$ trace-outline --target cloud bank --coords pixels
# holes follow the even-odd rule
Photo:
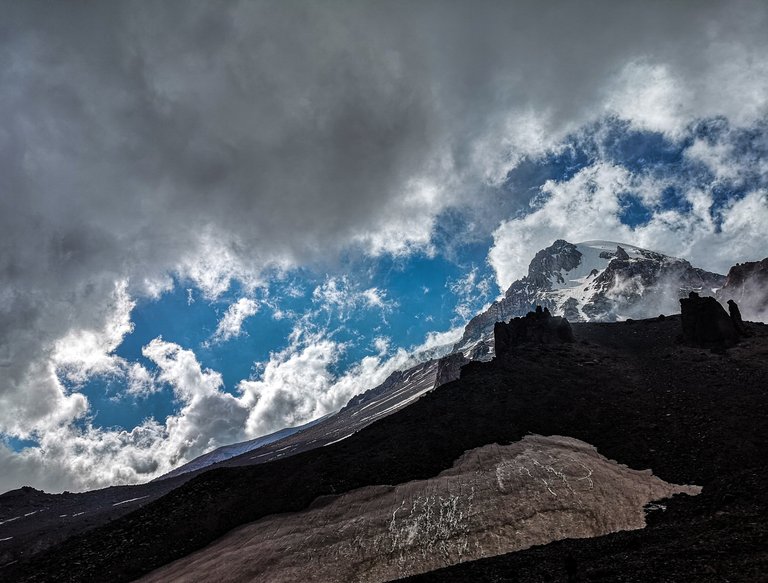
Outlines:
[[[704,149],[697,140],[684,151],[685,155],[703,160],[712,172],[712,178],[703,184],[699,178],[693,180],[685,173],[659,176],[643,171],[637,172],[607,160],[597,160],[566,180],[548,181],[541,187],[528,212],[518,217],[503,221],[493,233],[494,242],[488,257],[501,289],[506,290],[512,282],[527,274],[528,263],[535,253],[560,238],[573,242],[604,240],[628,243],[687,259],[697,266],[723,274],[738,260],[755,260],[763,258],[768,251],[768,187],[763,160],[759,158],[741,163],[728,153],[727,140]],[[739,182],[747,175],[755,172],[762,175],[763,185],[755,184],[742,195],[723,202],[717,200],[717,191],[724,181]],[[629,195],[636,196],[649,218],[636,225],[626,224],[622,219]],[[662,194],[672,186],[681,193],[677,208],[662,205]]]

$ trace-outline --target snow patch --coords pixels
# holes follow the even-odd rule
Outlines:
[[[124,500],[113,504],[113,507],[140,500],[148,497],[148,495],[143,496]]]
[[[1,521],[0,522],[0,526],[2,526],[2,525],[19,519],[20,517],[21,516],[17,516],[15,517]]]

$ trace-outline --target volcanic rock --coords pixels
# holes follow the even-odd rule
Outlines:
[[[681,320],[684,338],[688,342],[700,346],[733,346],[738,340],[738,333],[733,321],[720,303],[714,297],[700,297],[696,292],[690,292],[689,297],[680,300],[682,316]]]
[[[557,316],[552,316],[546,308],[542,310],[538,305],[536,312],[529,312],[524,318],[514,318],[507,323],[501,322],[496,323],[494,327],[494,343],[497,357],[504,357],[515,346],[525,343],[553,344],[574,342],[573,332],[567,319]]]
[[[460,377],[460,373],[461,367],[469,362],[469,359],[465,358],[462,353],[453,353],[440,359],[437,364],[437,372],[434,386],[438,387],[449,382],[456,380]]]
[[[734,300],[728,300],[727,305],[728,303],[729,313],[730,317],[738,334],[741,336],[748,336],[749,334],[745,327],[744,322],[742,318],[741,313],[737,304]]]
[[[488,360],[492,357],[493,349],[491,345],[488,342],[480,340],[482,341],[478,342],[470,352],[469,359],[475,361],[484,361]]]

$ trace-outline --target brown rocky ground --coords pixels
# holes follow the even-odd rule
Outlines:
[[[6,567],[0,576],[9,581],[129,581],[207,545],[234,528],[279,512],[301,512],[320,496],[338,494],[374,484],[395,484],[430,478],[449,468],[466,451],[494,443],[503,445],[519,441],[529,433],[570,436],[595,446],[601,454],[638,470],[649,468],[667,483],[702,485],[702,495],[672,499],[665,511],[652,511],[645,529],[589,539],[561,541],[420,576],[426,580],[525,581],[562,581],[575,562],[579,581],[762,581],[768,571],[768,470],[765,465],[768,452],[768,326],[750,325],[752,337],[722,354],[678,344],[679,318],[668,318],[663,321],[575,325],[576,345],[521,346],[509,358],[465,366],[461,379],[433,391],[405,409],[332,446],[259,466],[218,469],[202,474],[158,500],[107,525],[71,539],[29,560]]]
[[[682,493],[699,494],[699,487],[669,485],[648,472],[633,470],[601,456],[588,444],[566,437],[526,436],[522,441],[504,446],[493,444],[471,450],[460,457],[453,467],[428,480],[416,480],[395,486],[367,486],[334,497],[324,497],[304,512],[272,515],[232,531],[214,543],[141,579],[142,583],[189,581],[217,583],[247,581],[340,583],[350,581],[377,583],[487,556],[499,555],[564,538],[582,538],[645,527],[644,507],[651,502]]]

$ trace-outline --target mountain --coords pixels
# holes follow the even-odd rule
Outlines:
[[[470,320],[460,341],[455,345],[454,350],[468,353],[479,341],[490,342],[495,322],[522,316],[539,305],[548,309],[555,315],[565,316],[570,322],[590,321],[607,322],[653,317],[661,313],[675,313],[679,311],[678,299],[685,296],[691,291],[710,293],[723,286],[726,280],[724,276],[693,267],[688,261],[622,243],[595,241],[574,244],[558,239],[549,247],[538,252],[530,263],[527,275],[511,284],[502,298],[494,303],[486,310]]]
[[[573,244],[558,239],[552,246],[538,252],[531,262],[528,275],[510,286],[504,297],[467,323],[462,339],[450,350],[451,358],[442,357],[448,350],[443,346],[414,356],[415,360],[423,362],[405,371],[396,371],[380,385],[354,397],[341,412],[295,428],[289,428],[252,440],[221,447],[177,468],[158,479],[172,477],[237,458],[234,463],[250,463],[255,458],[261,462],[303,451],[352,434],[366,424],[407,404],[426,390],[457,378],[461,366],[469,360],[488,360],[493,357],[492,336],[494,323],[523,315],[538,305],[546,306],[556,315],[564,315],[571,321],[613,321],[617,319],[647,317],[680,310],[676,300],[691,291],[709,291],[723,285],[725,277],[692,267],[687,261],[628,245],[602,241]],[[365,422],[362,426],[350,413],[358,404],[384,398],[390,404],[374,416],[362,416]],[[417,370],[426,384],[416,386],[411,380]],[[440,371],[432,368],[441,362]],[[318,423],[318,428],[306,431]]]
[[[385,414],[394,412],[428,390],[458,377],[459,369],[466,361],[462,354],[472,360],[488,360],[493,356],[492,333],[495,322],[521,316],[538,305],[545,306],[557,315],[564,315],[570,321],[614,321],[618,319],[647,317],[680,310],[676,300],[692,291],[710,291],[723,285],[726,280],[723,276],[692,267],[687,261],[629,245],[603,241],[574,244],[559,240],[535,255],[530,264],[528,275],[510,285],[504,297],[467,323],[463,336],[450,353],[457,356],[439,359],[448,351],[443,346],[413,357],[424,363],[407,370],[395,372],[380,385],[354,397],[341,412],[295,428],[289,428],[252,440],[221,447],[177,468],[158,479],[164,479],[199,470],[220,463],[236,464],[268,461],[344,438]],[[354,417],[350,414],[358,404],[383,398],[390,404],[373,416]],[[415,385],[411,379],[417,372],[421,375]],[[437,362],[442,362],[440,370],[433,369]],[[370,412],[378,409],[369,405]]]
[[[205,471],[141,508],[26,560],[2,568],[6,581],[146,581],[349,580],[348,569],[358,567],[364,581],[383,581],[416,574],[428,581],[562,581],[575,570],[579,580],[643,582],[680,581],[758,581],[765,575],[766,541],[768,420],[764,414],[768,369],[768,326],[747,322],[750,336],[724,355],[679,343],[680,316],[631,322],[572,324],[575,342],[567,344],[521,343],[490,361],[465,364],[458,379],[426,392],[412,403],[338,442],[269,462]],[[678,491],[686,495],[659,500]]]
[[[678,312],[677,298],[692,289],[706,293],[716,287],[743,298],[761,297],[765,262],[734,266],[727,279],[695,268],[685,261],[627,245],[597,241],[575,244],[559,241],[535,255],[527,276],[511,286],[503,298],[470,322],[454,352],[442,347],[411,368],[393,373],[381,385],[354,397],[341,411],[305,425],[216,450],[149,484],[112,488],[79,494],[48,495],[26,488],[0,496],[0,568],[7,563],[9,580],[49,580],[56,560],[72,569],[70,580],[126,580],[189,553],[238,525],[280,512],[298,512],[298,521],[344,521],[350,507],[370,507],[372,524],[366,527],[361,514],[359,540],[376,535],[381,516],[400,516],[387,493],[374,485],[422,481],[399,492],[412,498],[412,509],[399,529],[389,533],[406,546],[398,547],[399,563],[412,565],[395,573],[403,577],[443,566],[414,558],[441,547],[445,556],[456,555],[436,532],[454,533],[456,528],[480,528],[454,520],[475,512],[449,487],[442,498],[434,492],[448,482],[463,492],[488,486],[474,480],[491,466],[517,467],[524,449],[511,449],[500,458],[485,445],[518,442],[526,432],[547,436],[537,446],[550,457],[527,468],[535,484],[541,478],[566,502],[586,478],[567,460],[597,446],[597,453],[639,469],[651,468],[669,484],[703,485],[705,498],[716,467],[722,469],[729,447],[742,452],[735,456],[751,468],[751,455],[762,451],[764,427],[749,413],[751,391],[744,399],[726,392],[740,384],[760,390],[767,378],[759,357],[768,347],[766,328],[750,324],[753,336],[729,352],[729,361],[678,345],[679,317],[633,322],[637,313]],[[493,324],[522,314],[537,303],[560,315],[574,299],[582,316],[575,318],[576,347],[523,347],[511,361],[493,354]],[[663,421],[668,412],[692,434],[672,448],[674,455],[691,458],[697,440],[706,442],[709,468],[704,473],[668,471],[678,466],[657,446],[670,443]],[[502,541],[491,548],[474,539],[475,551],[461,555],[467,561],[522,548]],[[584,506],[577,512],[567,505],[556,508],[542,507],[538,513],[560,521],[585,516]],[[582,522],[564,536],[597,536],[610,515],[594,523]],[[68,549],[83,549],[95,544],[92,568],[67,559]],[[727,431],[749,431],[755,438],[738,446],[727,435],[721,446],[708,440]],[[475,450],[476,477],[464,479],[460,454]],[[351,496],[319,513],[312,501],[343,493]],[[630,415],[626,435],[611,435],[606,425]],[[709,395],[704,411],[694,408],[697,387]],[[313,548],[333,552],[317,529]],[[121,558],[128,551],[147,563],[133,566]],[[732,424],[743,406],[746,430]],[[531,490],[532,499],[523,504],[533,508],[543,493]],[[109,539],[95,539],[87,532],[98,527]],[[541,533],[567,530],[542,522]],[[166,547],[154,536],[180,537]],[[720,413],[715,406],[718,395],[729,403]],[[101,556],[113,556],[118,563],[106,568]],[[625,323],[578,323],[589,318],[597,322],[624,319]],[[559,436],[580,441],[563,448]],[[697,431],[698,426],[721,427],[713,433]],[[492,494],[482,504],[501,504]],[[618,450],[610,439],[627,440]],[[637,521],[613,528],[638,528]],[[431,513],[449,521],[434,524]],[[548,542],[529,533],[526,540]],[[546,482],[550,473],[563,483]],[[601,466],[608,475],[617,475],[609,466]],[[259,542],[269,548],[275,541],[264,539]],[[192,531],[178,523],[189,519]],[[149,557],[146,545],[158,547]],[[692,410],[678,411],[684,401]],[[456,392],[475,391],[471,397]],[[127,546],[116,545],[121,536]],[[566,486],[565,496],[556,488]]]
[[[271,434],[250,440],[220,447],[196,458],[155,479],[162,480],[203,469],[211,465],[239,456],[281,440],[315,425],[329,417],[325,416],[305,424],[280,430]]]
[[[199,457],[160,478],[170,477],[236,458],[233,463],[251,463],[252,458],[265,461],[303,451],[352,434],[363,426],[410,403],[424,392],[458,377],[460,367],[467,362],[463,355],[472,360],[488,361],[493,356],[492,335],[494,323],[525,315],[537,305],[545,306],[557,315],[563,315],[570,321],[614,321],[618,319],[650,317],[663,312],[679,312],[678,298],[686,296],[689,291],[708,292],[723,285],[726,277],[693,267],[687,261],[629,245],[603,241],[574,244],[559,240],[535,255],[530,264],[528,275],[510,286],[504,297],[467,323],[463,336],[450,353],[455,356],[439,358],[449,351],[442,347],[414,357],[423,362],[405,371],[395,372],[380,385],[354,397],[341,412],[299,427],[285,430],[250,441],[223,447]],[[376,416],[354,417],[352,413],[362,402],[369,403],[369,412],[378,411]],[[372,404],[375,399],[384,399],[389,405],[377,410]],[[319,423],[311,432],[306,430]],[[440,370],[433,368],[440,362]]]
[[[723,302],[732,299],[736,301],[744,318],[749,320],[768,321],[768,257],[760,261],[737,264],[730,268],[724,286],[717,292],[717,297]]]

